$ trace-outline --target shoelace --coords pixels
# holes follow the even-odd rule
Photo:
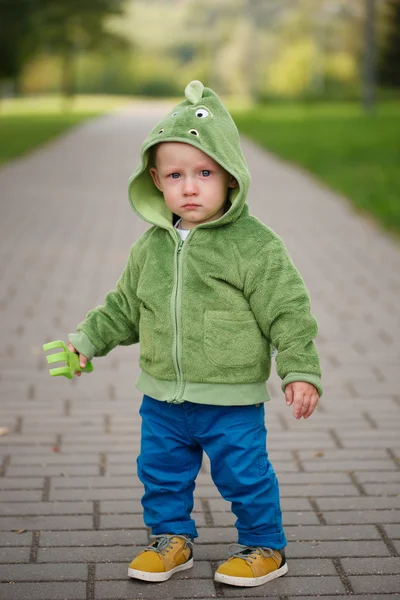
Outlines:
[[[250,559],[257,559],[257,551],[265,558],[269,558],[274,555],[274,551],[270,548],[254,547],[249,547],[244,545],[238,544],[231,544],[228,548],[228,553],[231,558],[240,558],[245,560],[251,564],[254,562]],[[235,551],[231,550],[234,547],[238,548]]]
[[[147,550],[159,553],[164,555],[165,551],[171,549],[176,542],[171,539],[176,537],[185,540],[184,548],[188,547],[193,547],[191,539],[183,535],[161,534],[163,535],[154,536],[154,540],[153,544],[148,546],[146,549]]]

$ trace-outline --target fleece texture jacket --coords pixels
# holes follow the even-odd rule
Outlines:
[[[129,198],[133,211],[152,225],[131,248],[129,258],[115,289],[107,294],[104,305],[91,310],[69,339],[78,351],[90,359],[105,355],[118,345],[140,344],[140,375],[136,385],[141,392],[158,400],[226,405],[259,403],[269,399],[266,383],[270,374],[272,349],[277,348],[276,367],[284,388],[289,382],[302,381],[312,383],[322,395],[319,358],[313,340],[317,334],[317,323],[311,312],[308,292],[280,237],[250,213],[246,201],[250,177],[240,145],[238,131],[229,113],[213,91],[195,80],[186,87],[184,100],[156,125],[142,145],[140,165],[129,181]],[[154,165],[152,149],[156,144],[168,141],[188,143],[208,154],[237,180],[238,186],[227,193],[226,212],[217,220],[195,226],[183,242],[174,226],[175,216],[168,208],[161,193],[153,183],[149,170]]]

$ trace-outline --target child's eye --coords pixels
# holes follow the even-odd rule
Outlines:
[[[202,170],[201,172],[202,176],[207,177],[209,177],[211,175],[211,171],[209,170]]]
[[[174,173],[170,174],[170,177],[173,179],[178,179],[180,175],[178,174],[180,173]]]

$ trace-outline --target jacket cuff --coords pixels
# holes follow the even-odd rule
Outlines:
[[[70,342],[80,354],[84,355],[89,361],[95,356],[96,352],[96,348],[91,342],[86,334],[82,331],[76,333],[72,333],[67,336]]]
[[[286,386],[290,383],[301,381],[309,383],[313,385],[317,390],[320,398],[323,394],[323,390],[320,377],[316,375],[309,374],[303,373],[290,373],[283,379],[281,387],[284,393]]]

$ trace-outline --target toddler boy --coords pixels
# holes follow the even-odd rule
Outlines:
[[[129,566],[129,576],[148,581],[166,581],[174,573],[193,566],[192,540],[198,535],[192,518],[194,482],[201,466],[203,449],[210,458],[212,479],[236,516],[239,546],[214,574],[217,581],[236,586],[258,586],[288,572],[284,551],[286,540],[282,525],[278,483],[267,453],[263,403],[269,400],[266,383],[270,374],[272,348],[277,348],[276,364],[288,405],[292,405],[295,418],[310,417],[321,394],[319,358],[312,340],[317,335],[317,324],[311,313],[308,293],[279,236],[249,213],[246,199],[250,177],[240,146],[237,127],[216,94],[195,80],[185,89],[185,99],[152,130],[142,147],[140,165],[129,181],[129,199],[135,212],[152,225],[131,248],[129,259],[114,291],[107,294],[104,304],[89,312],[74,334],[69,334],[70,348],[79,354],[82,366],[94,356],[104,356],[116,346],[140,343],[140,375],[135,385],[144,395],[140,411],[142,419],[141,451],[138,461],[138,475],[146,490],[142,500],[145,521],[156,541],[136,556]]]

